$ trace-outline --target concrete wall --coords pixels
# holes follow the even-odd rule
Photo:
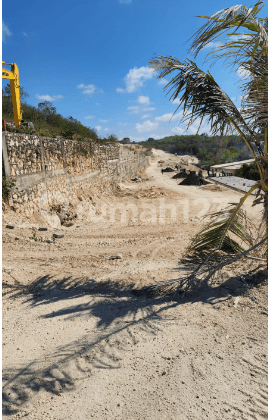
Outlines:
[[[13,189],[9,202],[10,206],[17,212],[29,219],[34,213],[41,213],[47,221],[50,217],[57,208],[57,212],[66,212],[66,208],[75,208],[83,202],[90,201],[92,194],[92,190],[102,192],[108,191],[114,181],[133,175],[146,167],[149,163],[149,159],[139,147],[130,149],[122,145],[107,145],[55,138],[40,137],[36,135],[27,135],[7,132],[3,134],[2,140],[4,169],[7,177],[15,180],[16,185]]]

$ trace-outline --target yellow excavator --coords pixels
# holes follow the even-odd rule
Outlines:
[[[11,70],[6,69],[2,67],[2,78],[5,79],[9,79],[10,81],[10,86],[12,98],[13,107],[14,119],[15,124],[19,126],[23,122],[22,117],[22,113],[20,96],[19,75],[19,71],[17,65],[14,63],[10,64],[3,62],[2,61],[2,65],[9,65],[11,66]]]

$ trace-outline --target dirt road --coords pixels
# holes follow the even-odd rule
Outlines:
[[[144,182],[125,181],[116,187],[112,196],[92,196],[96,212],[90,214],[85,202],[81,216],[72,227],[49,228],[48,232],[37,232],[35,241],[32,228],[41,225],[43,220],[22,220],[14,213],[4,214],[3,235],[3,359],[4,415],[10,418],[69,420],[104,419],[133,420],[149,419],[192,420],[207,419],[268,419],[268,351],[267,336],[268,312],[267,307],[268,281],[261,277],[247,289],[239,280],[229,280],[230,275],[226,274],[223,283],[191,295],[185,301],[134,296],[130,291],[135,287],[177,277],[177,264],[194,234],[203,226],[202,217],[212,204],[216,209],[223,202],[239,201],[241,195],[224,187],[211,186],[199,187],[179,186],[172,173],[162,174],[155,161],[142,175]],[[64,237],[51,244],[46,242],[55,231],[64,232]],[[256,218],[262,209],[248,206],[247,211]],[[17,225],[13,231],[4,228],[9,220]],[[106,257],[121,253],[123,259],[111,260]]]

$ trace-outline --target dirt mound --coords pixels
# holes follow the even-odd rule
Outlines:
[[[201,180],[199,176],[197,175],[195,171],[191,171],[189,175],[179,184],[182,185],[194,185],[199,186],[203,184],[204,185],[208,184],[208,182],[203,179]]]
[[[209,184],[203,186],[202,189],[210,191],[226,191],[227,189],[228,188],[219,185],[211,184],[207,183]]]
[[[180,172],[176,174],[171,178],[173,179],[184,178],[188,177],[187,176],[186,172]]]
[[[175,170],[176,169],[169,167],[165,167],[167,168],[163,169],[163,172],[174,172]]]

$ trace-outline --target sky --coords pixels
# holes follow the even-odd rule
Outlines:
[[[182,61],[187,57],[194,59],[189,54],[190,38],[206,20],[196,16],[204,15],[209,16],[221,9],[235,5],[234,1],[190,0],[186,1],[166,0],[97,0],[93,1],[47,0],[43,2],[29,0],[25,2],[13,0],[11,8],[9,0],[3,0],[2,19],[2,59],[7,63],[16,63],[19,68],[20,84],[29,95],[27,102],[34,106],[45,100],[51,101],[59,113],[66,117],[72,117],[80,121],[85,125],[96,129],[100,138],[114,133],[120,139],[128,137],[133,141],[142,141],[152,137],[157,139],[176,134],[196,134],[198,124],[194,124],[186,132],[185,124],[181,123],[181,114],[180,110],[170,119],[178,105],[170,101],[163,88],[170,79],[159,80],[149,66],[149,61],[156,55],[174,56]],[[241,92],[239,88],[240,76],[233,72],[222,61],[216,63],[210,70],[218,83],[234,101],[240,107]],[[214,48],[213,43],[196,58],[197,65],[206,71],[210,65],[204,62],[205,54]],[[268,4],[261,12],[262,17],[268,16]],[[203,126],[201,132],[209,132],[209,127]]]

